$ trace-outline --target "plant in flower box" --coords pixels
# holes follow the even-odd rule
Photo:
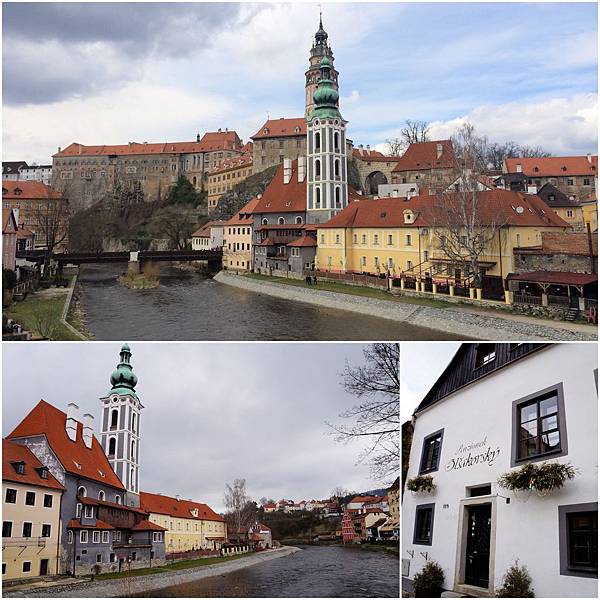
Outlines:
[[[415,493],[421,492],[425,492],[430,493],[435,490],[436,486],[431,475],[419,475],[408,480],[407,479],[406,485],[407,489]]]

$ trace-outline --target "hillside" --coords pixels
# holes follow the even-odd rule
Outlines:
[[[311,541],[317,536],[321,535],[334,535],[336,530],[341,528],[341,518],[335,518],[319,519],[314,513],[301,511],[303,512],[291,513],[287,514],[282,512],[269,513],[265,513],[262,519],[263,523],[269,527],[272,531],[273,539],[281,541],[288,539]]]

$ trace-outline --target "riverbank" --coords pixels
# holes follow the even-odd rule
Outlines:
[[[260,553],[249,555],[243,555],[234,560],[185,569],[175,570],[165,570],[161,572],[138,577],[132,576],[119,579],[100,580],[80,582],[71,585],[47,587],[36,590],[28,589],[11,592],[3,589],[3,597],[90,597],[94,598],[111,597],[123,597],[156,591],[164,588],[192,582],[215,576],[224,575],[278,558],[284,557],[302,551],[295,547],[285,547],[280,549],[268,550]]]
[[[83,326],[78,310],[70,310],[76,278],[71,278],[69,288],[50,287],[45,289],[41,288],[27,296],[24,300],[14,303],[4,311],[7,316],[23,326],[27,330],[33,333],[33,339],[43,339],[61,341],[77,341],[86,340],[87,336],[78,328]]]
[[[512,341],[528,340],[535,341],[589,341],[598,339],[596,329],[592,327],[567,323],[547,324],[539,319],[499,313],[448,305],[435,300],[436,304],[421,302],[396,296],[389,299],[382,298],[376,289],[348,287],[344,292],[305,286],[300,282],[293,280],[270,281],[266,278],[259,278],[220,271],[213,279],[219,283],[274,297],[381,318],[431,330],[476,339]]]

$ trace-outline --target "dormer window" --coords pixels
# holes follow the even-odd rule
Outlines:
[[[537,166],[535,167],[534,168],[534,172],[539,172],[539,168]]]
[[[48,479],[48,468],[46,467],[42,467],[38,469],[38,473],[41,479]]]
[[[407,224],[413,223],[415,219],[415,216],[412,210],[408,209],[403,211],[404,219],[404,223]]]
[[[23,475],[25,472],[25,464],[22,460],[17,462],[13,462],[12,464],[17,474]]]
[[[263,132],[266,136],[269,132],[269,129],[268,128],[264,128],[263,131]]]
[[[495,344],[479,344],[477,348],[476,353],[475,368],[477,369],[491,363],[495,360],[496,356],[496,351]]]
[[[18,196],[22,194],[22,190],[19,188],[15,188],[14,193],[14,194]]]

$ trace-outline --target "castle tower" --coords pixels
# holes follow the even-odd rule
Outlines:
[[[346,124],[338,109],[339,96],[337,86],[331,78],[332,68],[329,60],[325,55],[320,61],[320,78],[313,99],[314,107],[307,120],[307,221],[311,223],[323,223],[348,205],[346,145]]]
[[[338,73],[333,66],[334,58],[332,50],[328,43],[328,35],[323,28],[321,14],[320,19],[319,28],[315,35],[310,53],[309,68],[305,74],[306,79],[305,88],[305,118],[308,119],[314,107],[313,97],[316,91],[321,74],[320,67],[321,61],[323,57],[329,58],[331,69],[330,76],[336,91],[338,90]]]
[[[140,414],[143,407],[136,393],[137,376],[133,372],[130,362],[131,352],[128,344],[123,344],[120,353],[120,361],[110,378],[112,387],[108,395],[100,399],[102,404],[101,439],[102,446],[113,469],[127,490],[127,505],[139,507],[139,453],[140,431]]]

